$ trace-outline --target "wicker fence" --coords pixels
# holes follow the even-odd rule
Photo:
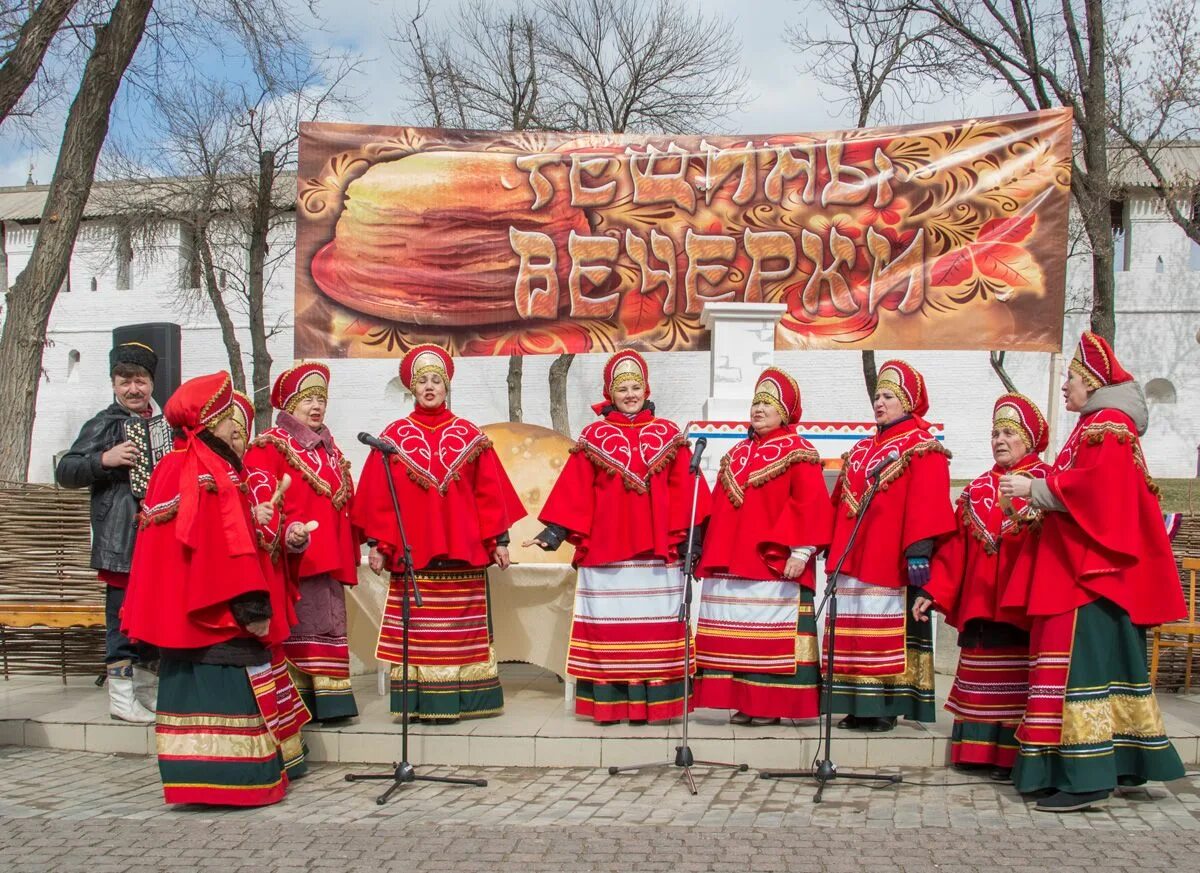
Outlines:
[[[67,490],[50,485],[0,482],[0,616],[18,605],[69,605],[103,610],[104,589],[90,565],[89,491]],[[104,632],[102,628],[33,628],[4,626],[0,641],[6,673],[100,674],[104,668]]]
[[[1200,557],[1200,514],[1191,512],[1183,516],[1181,527],[1174,540],[1173,547],[1184,592],[1187,593],[1187,582],[1179,563],[1183,557]],[[1155,687],[1163,690],[1176,691],[1183,687],[1186,656],[1186,650],[1179,648],[1167,648],[1160,651],[1159,671]],[[1167,639],[1182,638],[1177,635],[1163,635]],[[1196,679],[1193,674],[1193,690]]]

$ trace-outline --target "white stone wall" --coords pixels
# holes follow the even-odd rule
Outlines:
[[[175,321],[183,326],[184,378],[228,366],[216,321],[203,305],[188,304],[179,287],[185,256],[183,241],[168,232],[149,245],[135,242],[131,290],[116,290],[115,235],[109,223],[87,222],[71,265],[71,292],[60,295],[51,318],[29,475],[34,482],[52,479],[52,456],[68,446],[85,420],[110,401],[107,359],[113,326],[146,321]],[[1129,268],[1118,275],[1118,355],[1143,383],[1155,378],[1169,379],[1177,392],[1175,404],[1154,404],[1145,450],[1155,476],[1195,476],[1200,424],[1200,274],[1190,267],[1190,241],[1151,203],[1133,203]],[[971,478],[991,464],[987,440],[992,402],[1002,388],[984,352],[899,352],[925,374],[932,399],[930,420],[945,422],[945,443],[954,453],[952,471],[955,478]],[[330,361],[333,379],[330,427],[357,464],[365,454],[352,438],[360,429],[374,432],[409,409],[411,401],[396,384],[396,361]],[[773,361],[793,374],[802,389],[806,420],[864,420],[870,417],[858,352],[843,351],[775,352]],[[767,361],[719,361],[707,353],[650,354],[652,394],[660,413],[682,424],[705,417],[713,366],[756,366]],[[451,401],[456,411],[482,424],[507,418],[506,359],[460,358]],[[292,263],[283,257],[270,277],[267,321],[282,328],[270,343],[276,371],[292,362]],[[569,376],[570,420],[575,432],[593,418],[589,406],[598,400],[604,355],[580,355]],[[1048,354],[1009,353],[1006,367],[1022,391],[1044,406],[1049,396],[1059,405],[1058,385],[1049,386],[1051,358]],[[549,426],[548,373],[551,357],[525,360],[523,405],[527,422]],[[10,222],[4,228],[10,283],[27,262],[35,231]],[[1068,357],[1087,318],[1070,314],[1064,333]],[[293,230],[290,224],[279,228],[273,251],[286,251]],[[1071,417],[1060,415],[1056,447],[1070,430]],[[1086,283],[1087,263],[1081,260],[1069,272]],[[740,408],[733,397],[720,411]],[[880,350],[880,363],[891,355]]]

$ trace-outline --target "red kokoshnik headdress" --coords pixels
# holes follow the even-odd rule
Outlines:
[[[998,398],[994,406],[993,415],[993,427],[998,428],[1003,425],[1009,426],[1021,434],[1027,449],[1039,454],[1048,447],[1049,431],[1047,423],[1039,408],[1028,398],[1018,393],[1006,393]]]
[[[279,375],[275,381],[271,393],[271,403],[274,408],[293,413],[300,402],[309,397],[319,397],[328,401],[328,387],[330,379],[330,372],[328,366],[318,362],[300,362]]]
[[[454,374],[454,365],[451,356],[445,349],[433,344],[422,344],[414,347],[407,352],[401,361],[399,375],[404,386],[414,393],[414,382],[427,372],[439,372],[448,386]]]
[[[1085,331],[1082,335],[1078,346],[1069,366],[1070,370],[1077,373],[1091,389],[1132,381],[1134,377],[1121,366],[1110,344],[1102,337],[1090,331]]]
[[[894,393],[900,400],[904,411],[918,417],[923,417],[929,410],[929,401],[924,378],[915,368],[902,360],[889,360],[880,367],[877,383],[877,390],[886,388]]]
[[[797,384],[789,375],[779,368],[771,367],[763,371],[756,385],[752,405],[762,402],[772,405],[779,411],[784,424],[793,424],[799,421],[802,411],[800,390]]]
[[[606,398],[592,407],[595,414],[600,414],[605,406],[615,403],[614,392],[618,386],[630,381],[638,382],[644,386],[646,401],[650,396],[650,388],[648,380],[648,365],[644,358],[636,351],[627,349],[614,353],[606,364],[603,373],[603,392]]]

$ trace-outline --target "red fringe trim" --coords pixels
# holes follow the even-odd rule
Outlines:
[[[349,500],[352,492],[351,463],[343,456],[339,464],[342,479],[337,492],[333,492],[328,483],[315,474],[300,458],[288,443],[273,434],[262,434],[254,441],[254,445],[263,446],[270,445],[280,452],[289,465],[300,474],[313,490],[321,496],[330,498],[335,508],[340,510]]]

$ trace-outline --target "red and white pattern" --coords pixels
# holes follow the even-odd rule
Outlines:
[[[719,481],[734,506],[741,506],[744,498],[745,488],[759,485],[782,473],[792,464],[800,462],[820,463],[819,455],[809,442],[797,434],[785,434],[768,440],[744,440],[727,453],[722,460]]]
[[[841,676],[864,677],[892,676],[903,674],[906,668],[905,613],[905,590],[872,585],[842,574],[837,581],[837,603],[836,650],[833,672]],[[824,647],[825,657],[829,657],[827,627]]]
[[[961,652],[954,682],[945,705],[947,711],[962,719],[974,722],[1011,724],[1015,728],[1024,714],[1029,690],[1029,655],[1026,647],[990,648],[964,648]]]
[[[652,679],[681,679],[684,674],[684,636],[679,614],[685,581],[679,565],[654,562],[625,562],[617,564],[579,568],[567,667],[568,676],[598,682],[642,682]]]
[[[620,476],[629,488],[640,493],[645,493],[649,486],[649,478],[666,464],[686,441],[678,427],[672,422],[662,419],[653,419],[646,423],[631,423],[627,425],[606,420],[596,421],[584,428],[578,440],[576,450],[583,451],[593,462]]]
[[[747,673],[795,674],[797,665],[796,639],[802,587],[795,581],[784,579],[768,582],[727,577],[704,578],[696,635],[697,666],[705,670]]]
[[[454,417],[444,424],[432,428],[423,426],[409,417],[394,422],[383,431],[380,438],[398,448],[398,460],[405,465],[413,479],[423,488],[434,489],[444,495],[462,467],[475,458],[482,449],[491,444],[488,438],[473,424],[462,418]]]

